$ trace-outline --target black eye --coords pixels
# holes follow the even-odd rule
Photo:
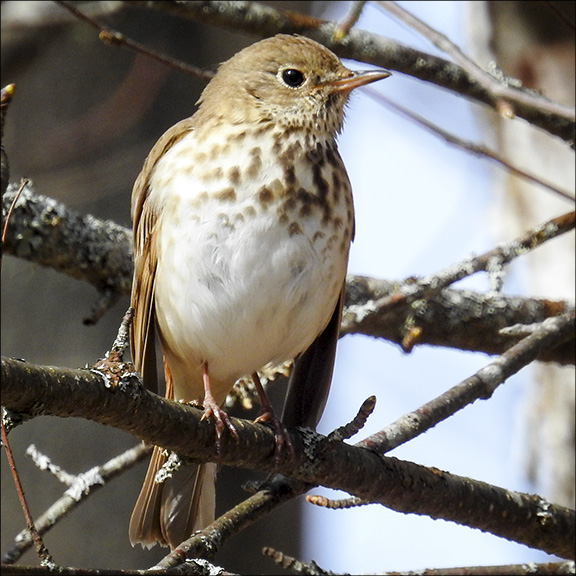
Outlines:
[[[304,75],[301,71],[294,69],[286,69],[281,73],[282,79],[287,86],[294,88],[299,87],[305,81]]]

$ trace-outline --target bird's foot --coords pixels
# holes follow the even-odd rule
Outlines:
[[[276,467],[278,466],[282,457],[284,452],[288,452],[290,457],[294,455],[294,448],[289,434],[281,419],[277,417],[260,381],[258,374],[254,373],[252,377],[260,400],[261,408],[255,422],[265,424],[273,428],[275,445],[274,450],[274,462]]]
[[[212,396],[207,394],[204,399],[204,411],[202,419],[208,419],[212,418],[216,427],[216,450],[218,458],[220,458],[222,451],[224,433],[227,429],[231,436],[237,439],[238,435],[237,431],[226,412],[218,405]]]

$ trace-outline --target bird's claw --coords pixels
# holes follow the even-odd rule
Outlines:
[[[204,406],[203,420],[212,418],[214,421],[216,429],[216,450],[218,458],[221,456],[224,432],[227,429],[232,437],[236,439],[238,438],[238,433],[228,415],[216,402],[205,399]]]
[[[289,434],[286,428],[280,419],[276,415],[274,411],[270,406],[265,408],[262,408],[259,414],[254,421],[256,423],[262,423],[272,428],[274,432],[274,463],[276,467],[280,464],[280,461],[286,450],[291,458],[294,454],[294,447]]]

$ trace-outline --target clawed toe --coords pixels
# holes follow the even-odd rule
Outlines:
[[[221,455],[222,443],[225,430],[228,430],[232,437],[237,439],[238,435],[237,431],[226,412],[218,406],[218,404],[205,398],[204,407],[204,413],[201,419],[206,419],[213,418],[216,428],[216,448],[218,459]]]
[[[278,466],[283,455],[287,452],[290,457],[294,455],[294,448],[289,434],[286,428],[282,422],[275,414],[271,407],[267,407],[262,409],[254,422],[264,424],[271,427],[274,432],[275,445],[274,450],[274,460],[275,466]]]

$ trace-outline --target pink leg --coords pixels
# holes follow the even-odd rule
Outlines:
[[[273,408],[264,390],[258,375],[255,371],[252,376],[259,398],[261,407],[260,411],[255,421],[259,423],[270,423],[275,433],[275,462],[278,463],[281,456],[282,451],[286,449],[293,455],[294,449],[290,437],[286,429],[281,420],[277,417]]]
[[[202,367],[204,390],[204,403],[203,401],[204,411],[203,418],[207,419],[213,416],[216,427],[216,442],[217,452],[219,455],[222,442],[223,431],[227,428],[233,437],[238,437],[237,431],[224,410],[222,410],[214,398],[211,391],[208,363],[203,360]]]

